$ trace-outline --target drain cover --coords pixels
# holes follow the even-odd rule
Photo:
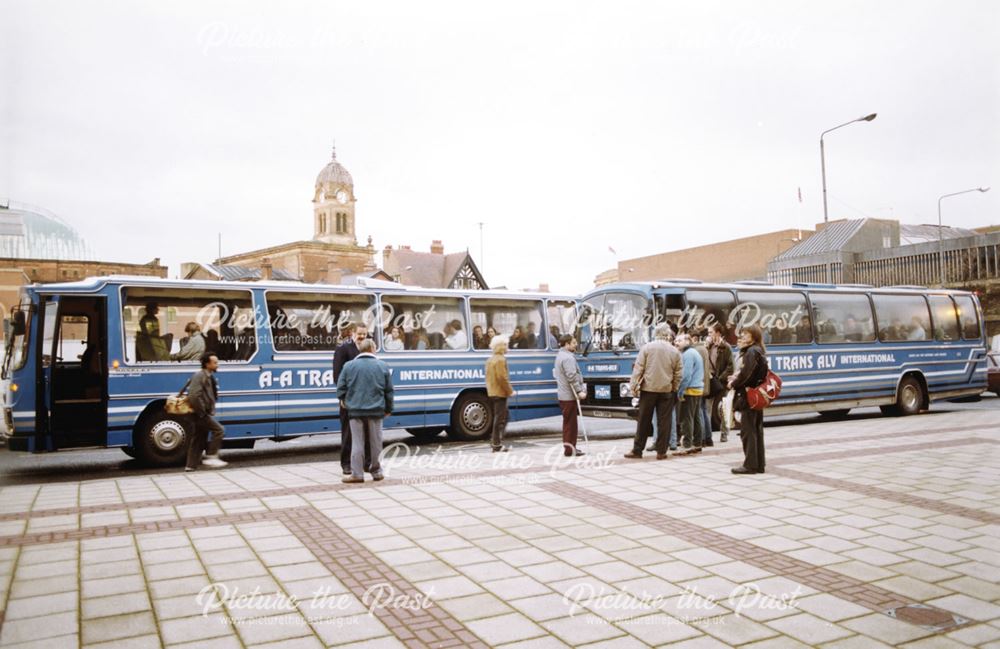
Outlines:
[[[896,619],[924,627],[931,630],[939,631],[965,624],[968,620],[945,611],[921,604],[913,604],[888,610],[887,615]]]

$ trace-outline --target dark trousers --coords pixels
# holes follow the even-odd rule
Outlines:
[[[503,439],[508,419],[507,397],[489,397],[491,403],[493,419],[492,426],[491,445],[493,449],[500,449],[503,443]]]
[[[577,403],[575,400],[569,401],[559,400],[559,404],[562,414],[563,419],[562,430],[562,439],[564,447],[564,455],[569,456],[573,455],[576,449],[578,434],[578,419]]]
[[[753,471],[763,471],[765,467],[765,458],[763,424],[763,411],[746,408],[740,410],[741,417],[740,432],[745,457],[744,468]]]
[[[201,416],[195,415],[193,421],[194,433],[188,449],[186,464],[187,468],[197,468],[201,463],[203,450],[210,456],[218,455],[224,436],[224,429],[212,415],[205,415]]]
[[[341,446],[340,461],[343,473],[346,474],[351,472],[352,432],[349,415],[346,407],[342,406],[339,411],[339,415],[341,427]],[[372,462],[370,450],[366,445],[364,457],[364,471],[370,471]]]
[[[695,447],[699,449],[702,445],[702,396],[684,395],[681,402],[678,426],[685,448]]]
[[[653,418],[656,417],[657,431],[669,431],[672,423],[672,411],[675,405],[674,393],[665,393],[642,391],[639,396],[637,429],[633,447],[633,453],[641,455],[645,447],[646,441],[653,432]],[[665,454],[667,451],[669,435],[662,432],[656,438],[655,442],[657,454]]]

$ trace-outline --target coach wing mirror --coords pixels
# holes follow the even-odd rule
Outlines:
[[[11,317],[4,320],[4,329],[5,335],[22,336],[26,333],[26,320],[24,311],[16,310]]]

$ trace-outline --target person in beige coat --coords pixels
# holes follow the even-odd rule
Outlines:
[[[513,396],[514,392],[509,380],[509,374],[505,357],[508,347],[508,339],[504,336],[494,336],[490,342],[490,348],[494,352],[486,364],[486,378],[487,392],[492,408],[493,419],[492,424],[491,446],[493,452],[508,452],[510,447],[503,444],[503,438],[508,418],[507,398]]]
[[[631,379],[631,391],[639,396],[638,418],[633,450],[625,455],[626,459],[640,459],[647,439],[653,432],[652,420],[655,413],[660,434],[656,440],[656,459],[667,459],[667,447],[671,422],[671,414],[676,402],[676,394],[682,378],[682,361],[680,353],[669,341],[672,333],[669,325],[663,324],[656,328],[653,341],[646,344],[640,349],[635,362]]]

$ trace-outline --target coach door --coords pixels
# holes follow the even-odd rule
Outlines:
[[[42,308],[44,313],[41,359],[43,389],[39,391],[42,402],[38,412],[39,430],[48,434],[53,449],[105,445],[107,432],[107,342],[106,299],[102,296],[47,296]]]

